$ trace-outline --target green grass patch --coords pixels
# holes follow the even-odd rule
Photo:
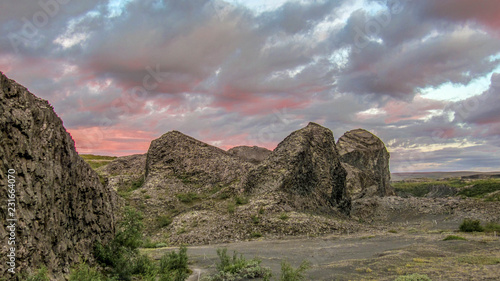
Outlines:
[[[110,156],[104,156],[88,154],[81,154],[80,157],[91,166],[92,169],[96,169],[103,166],[108,164],[112,161],[118,157]]]
[[[500,224],[492,222],[488,223],[484,226],[484,231],[487,232],[495,232],[500,233]]]
[[[252,238],[258,238],[262,237],[262,234],[259,232],[252,232],[251,235]]]
[[[249,201],[249,199],[247,197],[243,196],[237,196],[236,195],[235,200],[236,205],[244,205],[248,203]]]
[[[449,235],[443,239],[443,241],[454,240],[467,240],[466,238],[459,236],[453,235]]]
[[[289,216],[285,213],[281,213],[279,217],[280,220],[285,220],[289,219]]]
[[[233,214],[235,213],[236,205],[234,203],[230,202],[227,205],[227,210],[229,214]]]
[[[457,258],[459,262],[464,263],[475,265],[493,265],[500,264],[500,258],[484,256],[462,256],[464,257],[459,257]]]
[[[167,227],[167,226],[171,224],[173,220],[170,216],[166,215],[163,215],[156,217],[156,221],[159,228]]]
[[[413,273],[415,274],[406,275],[397,277],[395,280],[396,281],[432,281],[427,275],[423,274]]]
[[[175,196],[183,203],[191,203],[201,198],[199,194],[193,192],[190,192],[186,193],[179,193]]]
[[[490,193],[500,190],[500,181],[497,179],[490,179],[486,180],[478,180],[473,182],[473,186],[462,190],[457,194],[468,197],[473,197],[480,198]]]
[[[443,186],[458,189],[462,188],[470,184],[460,179],[454,179],[450,180],[431,180],[423,182],[406,182],[404,181],[391,183],[397,192],[401,192],[408,193],[416,197],[422,197],[429,193],[431,189],[437,186]]]

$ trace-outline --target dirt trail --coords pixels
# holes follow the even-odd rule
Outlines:
[[[264,240],[202,246],[188,247],[188,253],[192,269],[201,276],[213,270],[217,258],[216,249],[226,247],[231,254],[233,250],[243,254],[248,259],[255,257],[262,259],[262,264],[271,268],[275,276],[279,274],[282,259],[288,260],[293,266],[297,266],[304,260],[310,261],[312,266],[307,275],[310,280],[393,280],[396,276],[412,272],[427,273],[434,280],[498,280],[492,278],[500,275],[500,242],[498,238],[482,235],[463,235],[469,241],[442,241],[449,233],[410,233],[405,230],[400,233],[381,232],[374,234],[367,233],[351,235],[308,238],[297,238],[285,240],[270,241]],[[478,260],[478,264],[460,263],[461,256],[479,256],[491,259],[486,261]],[[146,251],[152,256],[158,259],[166,252],[174,248],[160,248]],[[475,275],[460,274],[449,272],[456,266]],[[192,280],[198,280],[197,276],[192,276]],[[474,270],[467,270],[468,265]],[[445,271],[439,273],[440,268]]]

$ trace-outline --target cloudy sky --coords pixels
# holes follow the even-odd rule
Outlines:
[[[313,121],[332,129],[336,139],[350,129],[364,128],[378,135],[391,153],[392,172],[472,170],[488,171],[500,169],[500,7],[499,0],[360,0],[356,1],[286,0],[92,0],[86,1],[66,0],[0,1],[0,70],[38,96],[49,100],[75,140],[78,152],[111,155],[124,155],[146,152],[151,140],[170,130],[177,130],[224,149],[239,145],[257,145],[272,149],[291,132]]]

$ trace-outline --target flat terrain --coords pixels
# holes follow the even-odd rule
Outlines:
[[[188,247],[188,255],[190,259],[190,266],[194,273],[190,280],[196,280],[209,272],[213,272],[217,261],[216,249],[226,247],[230,253],[234,250],[248,258],[258,257],[262,260],[262,264],[271,268],[275,276],[279,275],[281,259],[287,259],[292,265],[297,266],[304,260],[310,261],[312,266],[307,273],[309,280],[393,280],[398,276],[413,273],[427,274],[432,280],[497,280],[500,275],[500,239],[494,235],[482,234],[457,234],[467,239],[466,241],[442,241],[445,237],[453,233],[437,231],[418,231],[413,228],[365,233],[359,233],[352,235],[335,235],[310,238],[306,237],[272,241],[260,240],[227,244]],[[146,253],[157,259],[166,252],[176,248],[161,248],[157,249],[144,249]]]

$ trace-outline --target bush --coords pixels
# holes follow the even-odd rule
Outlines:
[[[420,274],[416,274],[416,273],[414,274],[402,276],[399,276],[399,277],[394,280],[396,281],[433,281],[426,275]]]
[[[118,224],[118,228],[114,238],[108,244],[104,245],[98,241],[94,248],[94,255],[99,263],[100,263],[111,268],[110,274],[115,276],[123,280],[130,280],[131,275],[136,271],[134,261],[137,258],[138,252],[137,248],[142,244],[142,230],[143,226],[142,221],[142,214],[133,209],[125,206],[123,218]]]
[[[47,276],[48,272],[47,268],[44,266],[42,266],[42,267],[38,269],[36,273],[34,275],[30,275],[24,280],[29,281],[50,281],[49,277]]]
[[[443,239],[443,241],[454,240],[467,240],[467,239],[460,236],[453,235],[449,235]]]
[[[279,219],[283,220],[287,220],[289,217],[286,213],[281,213]]]
[[[500,224],[491,222],[485,225],[484,230],[487,232],[495,232],[495,231],[499,233],[500,233]]]
[[[310,263],[307,261],[303,261],[299,267],[298,268],[294,268],[286,261],[282,261],[281,266],[281,275],[279,280],[282,281],[299,281],[306,280],[306,278],[304,275],[305,271],[307,271],[310,267]]]
[[[263,280],[268,281],[270,280],[272,274],[269,268],[263,267],[260,265],[262,261],[256,258],[251,260],[247,260],[240,254],[239,256],[237,252],[233,252],[233,256],[231,258],[227,253],[227,248],[219,249],[221,248],[217,249],[217,254],[219,257],[220,262],[216,264],[217,273],[204,279],[210,281],[224,281],[248,279],[259,278],[263,278]]]
[[[82,263],[78,264],[72,269],[69,277],[69,281],[103,281],[107,280],[105,276],[96,269],[97,268],[91,267],[85,263]]]
[[[156,219],[158,226],[158,227],[162,228],[167,226],[171,224],[173,220],[170,216],[164,215],[162,216],[158,216]]]
[[[235,201],[236,205],[244,205],[248,203],[249,201],[247,197],[241,196],[236,196]]]
[[[483,232],[484,230],[484,229],[481,225],[480,221],[478,220],[464,219],[464,220],[460,226],[459,229],[463,232]]]
[[[187,249],[185,246],[181,246],[178,253],[175,251],[166,254],[160,259],[159,272],[162,276],[159,280],[165,280],[182,281],[189,277],[188,260],[187,253]]]

